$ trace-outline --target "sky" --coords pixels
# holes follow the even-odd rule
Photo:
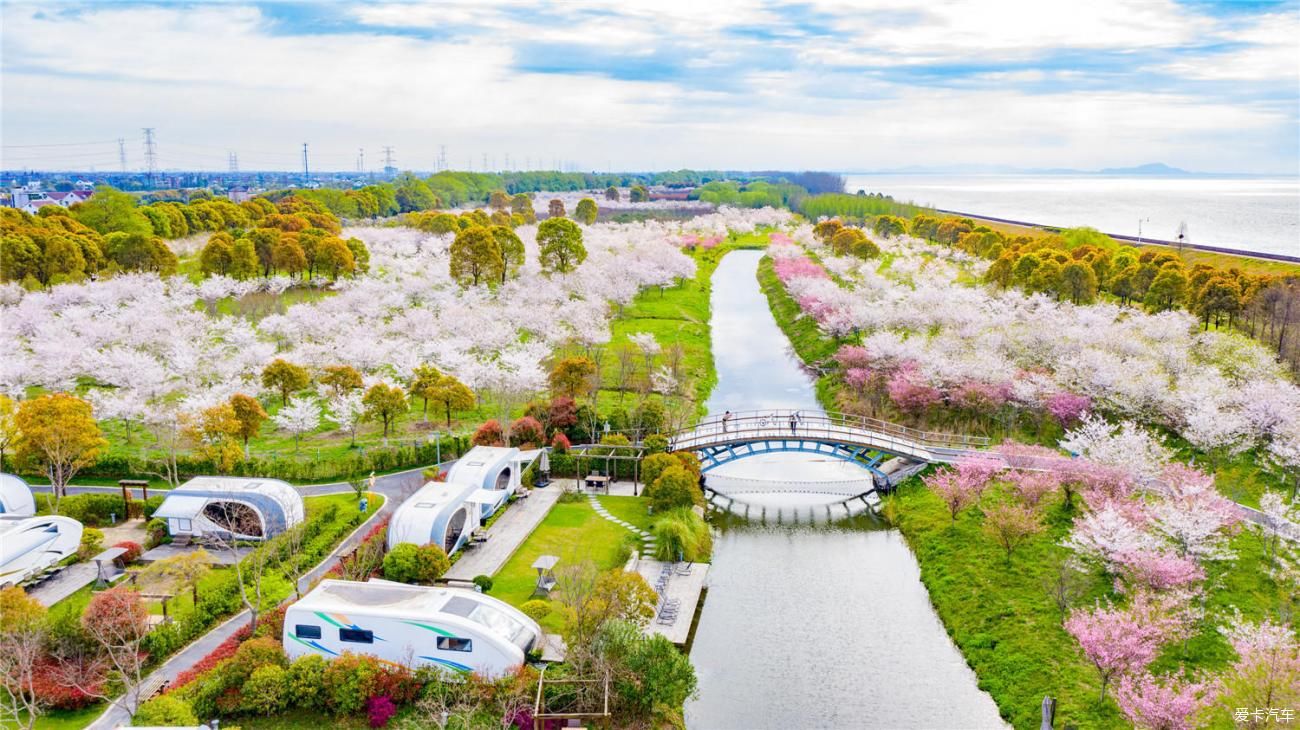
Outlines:
[[[304,142],[313,169],[380,169],[389,145],[397,168],[435,170],[442,146],[451,169],[820,169],[851,171],[978,165],[1092,169],[1161,162],[1189,170],[1300,175],[1300,0],[1261,2],[1194,0],[805,1],[768,3],[745,0],[583,0],[576,2],[453,0],[434,3],[6,2],[2,6],[0,89],[4,168],[119,170],[144,167],[144,127],[153,127],[161,169],[226,169],[234,152],[240,169],[301,169]]]

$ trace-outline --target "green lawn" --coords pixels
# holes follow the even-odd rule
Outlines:
[[[563,501],[555,505],[549,514],[493,578],[495,583],[490,594],[517,607],[531,599],[538,575],[531,565],[543,554],[558,556],[561,565],[591,559],[603,570],[620,566],[630,554],[630,549],[636,538],[632,532],[599,516],[585,500],[576,501]],[[558,631],[562,623],[557,611],[538,622],[548,631]],[[640,499],[614,497],[601,499],[624,500]],[[614,510],[610,502],[606,509]],[[620,510],[629,506],[621,503]]]
[[[97,703],[79,710],[53,711],[44,714],[37,718],[35,725],[36,730],[79,730],[86,727],[105,710],[105,706],[101,703]]]
[[[615,516],[644,530],[649,530],[652,521],[652,517],[649,512],[649,501],[643,497],[623,496],[599,496],[598,500],[606,510]]]

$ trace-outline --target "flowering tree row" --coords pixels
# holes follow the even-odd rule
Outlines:
[[[1272,493],[1262,501],[1268,520],[1245,528],[1239,508],[1216,491],[1212,476],[1170,460],[1170,451],[1156,438],[1131,422],[1110,426],[1096,418],[1085,418],[1081,426],[1068,432],[1060,445],[1079,456],[1067,457],[1052,449],[1006,442],[995,455],[970,458],[926,478],[926,483],[956,517],[978,502],[985,531],[1010,554],[1020,544],[1043,531],[1044,514],[1050,504],[1078,513],[1063,544],[1073,555],[1049,589],[1063,616],[1063,628],[1077,641],[1082,655],[1097,670],[1103,702],[1109,689],[1122,712],[1138,727],[1182,729],[1228,718],[1228,710],[1291,707],[1300,697],[1300,643],[1292,626],[1267,614],[1287,615],[1286,605],[1264,605],[1265,616],[1242,617],[1221,585],[1209,578],[1233,569],[1235,535],[1249,528],[1265,546],[1265,571],[1277,597],[1300,594],[1300,544],[1282,537],[1282,525],[1300,518],[1300,511]],[[1217,630],[1237,657],[1217,673],[1191,665],[1164,672],[1151,671],[1158,658],[1187,657],[1176,644]],[[1110,600],[1091,606],[1078,606],[1081,575],[1105,575],[1113,584]],[[1271,595],[1262,584],[1252,588],[1259,596]]]
[[[989,264],[965,252],[903,236],[878,241],[887,264],[837,255],[817,242],[809,225],[774,238],[768,250],[786,290],[827,335],[861,342],[841,349],[837,359],[848,387],[866,401],[887,399],[901,412],[921,417],[941,407],[990,418],[1013,411],[1049,414],[1068,426],[1092,410],[1172,429],[1214,461],[1259,446],[1267,447],[1275,459],[1292,470],[1300,467],[1300,390],[1288,379],[1270,351],[1247,338],[1225,331],[1201,332],[1195,317],[1179,310],[1153,314],[1112,303],[1078,305],[1012,289],[1000,290],[975,283]],[[807,250],[816,253],[824,265],[810,259]]]

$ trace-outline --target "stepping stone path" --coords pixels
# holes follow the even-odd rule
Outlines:
[[[603,518],[621,526],[639,535],[643,544],[642,555],[654,554],[656,542],[654,536],[630,523],[616,517],[606,510],[594,494],[588,492],[587,497],[592,508]]]

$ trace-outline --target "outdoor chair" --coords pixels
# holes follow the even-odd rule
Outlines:
[[[678,563],[674,571],[677,576],[688,576],[692,574],[693,563]]]

